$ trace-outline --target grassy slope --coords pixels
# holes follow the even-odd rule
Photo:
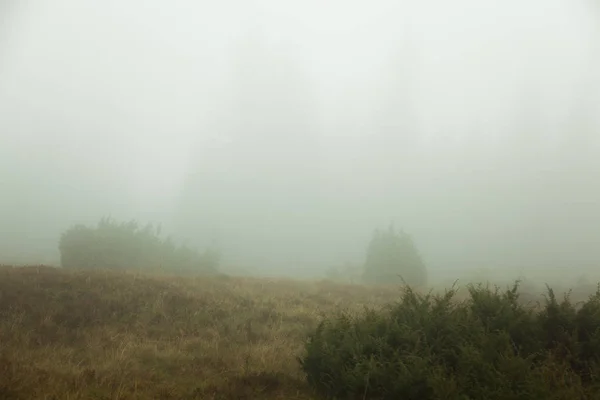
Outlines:
[[[0,399],[315,399],[302,376],[296,357],[302,354],[304,340],[322,318],[337,310],[362,311],[364,306],[380,306],[395,300],[399,292],[397,287],[348,286],[323,282],[216,277],[210,278],[172,278],[129,273],[75,272],[45,267],[10,268],[0,266]],[[574,298],[585,299],[584,293],[575,293]]]
[[[361,310],[364,305],[376,306],[394,299],[398,288],[372,289],[323,283],[243,278],[201,278],[195,279],[137,276],[133,273],[71,272],[45,267],[7,268],[0,269],[0,399],[149,399],[315,399],[305,382],[296,359],[302,352],[305,335],[315,328],[321,316],[342,309]]]

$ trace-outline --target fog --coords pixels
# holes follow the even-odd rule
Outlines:
[[[61,0],[0,1],[0,262],[58,262],[58,235],[74,223],[95,224],[102,216],[162,223],[164,231],[195,247],[218,246],[225,265],[256,273],[311,277],[344,262],[360,263],[373,230],[393,223],[412,235],[433,276],[451,276],[456,270],[482,267],[503,270],[548,268],[573,276],[591,272],[600,262],[600,73],[600,7],[592,1],[544,0],[477,1],[473,0],[283,2],[272,0],[251,1]]]

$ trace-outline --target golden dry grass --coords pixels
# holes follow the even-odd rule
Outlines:
[[[397,298],[398,288],[372,288],[340,285],[323,282],[306,282],[286,280],[218,277],[190,278],[167,277],[108,272],[76,272],[47,267],[4,268],[0,268],[0,399],[316,399],[304,382],[296,357],[301,356],[306,335],[315,328],[321,317],[343,309],[360,311],[365,306],[378,306]]]
[[[0,399],[316,399],[301,373],[297,359],[303,353],[303,342],[322,318],[338,311],[360,312],[366,307],[379,307],[399,298],[400,288],[355,286],[330,283],[257,278],[205,277],[190,278],[97,271],[69,271],[47,267],[0,268]]]

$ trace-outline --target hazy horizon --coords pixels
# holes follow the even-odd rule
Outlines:
[[[0,262],[41,262],[58,259],[57,243],[60,233],[74,223],[94,224],[103,216],[163,224],[164,231],[196,247],[218,245],[226,263],[259,272],[297,276],[315,275],[346,262],[361,263],[372,230],[394,224],[412,235],[432,275],[445,275],[462,268],[531,269],[564,267],[569,275],[593,271],[600,263],[600,190],[594,186],[600,179],[600,9],[593,1],[540,0],[495,2],[470,0],[410,2],[306,2],[291,4],[273,1],[191,2],[58,0],[54,1],[6,1],[0,8],[0,180],[4,193],[0,207]]]

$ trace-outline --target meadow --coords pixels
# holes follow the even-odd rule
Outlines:
[[[297,360],[303,353],[305,340],[322,319],[341,311],[360,314],[366,307],[378,308],[398,299],[400,288],[396,286],[368,286],[333,283],[328,281],[309,281],[225,276],[180,277],[158,274],[93,270],[81,271],[41,266],[0,268],[0,399],[316,399],[320,398],[309,386]],[[593,287],[574,292],[573,299],[585,299]]]
[[[393,287],[373,289],[325,282],[307,282],[278,279],[230,277],[174,277],[126,272],[90,271],[70,271],[49,267],[1,267],[0,272],[0,399],[310,399],[317,398],[307,386],[296,359],[303,351],[303,342],[322,317],[336,310],[346,309],[360,311],[365,306],[378,306],[394,298],[398,289]]]

